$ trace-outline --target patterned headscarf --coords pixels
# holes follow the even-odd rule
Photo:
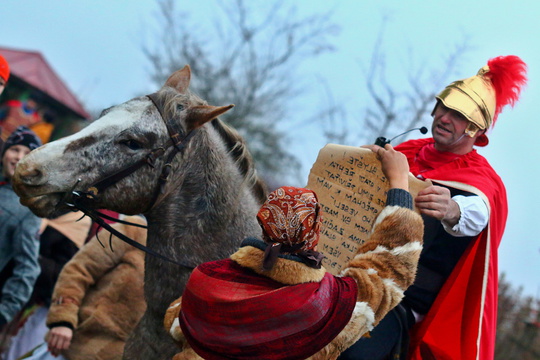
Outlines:
[[[267,201],[263,205],[257,214],[257,218],[263,230],[263,240],[270,246],[268,246],[265,258],[270,260],[269,267],[271,268],[275,262],[275,256],[271,256],[269,252],[289,253],[297,255],[303,255],[315,253],[317,248],[322,218],[322,212],[315,193],[313,191],[301,188],[291,187],[281,187],[268,195]]]
[[[278,242],[291,247],[298,244],[302,244],[299,249],[308,250],[316,250],[318,242],[320,229],[320,207],[316,195],[313,191],[301,188],[289,187],[281,187],[270,193],[266,201],[262,206],[257,215],[258,220],[263,230],[263,238],[266,242],[273,243]]]

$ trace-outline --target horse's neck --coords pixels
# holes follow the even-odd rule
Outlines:
[[[148,214],[149,227],[148,246],[158,251],[173,252],[175,257],[197,263],[228,257],[238,246],[242,239],[248,236],[257,236],[261,233],[255,217],[258,206],[253,196],[242,179],[234,172],[219,167],[228,165],[222,161],[219,165],[214,161],[214,167],[204,166],[191,168],[189,173],[185,175],[182,184],[176,188]]]
[[[233,161],[224,148],[209,150],[208,146],[196,145],[198,154],[184,158],[192,160],[171,174],[171,181],[166,188],[166,196],[158,201],[146,215],[148,220],[148,235],[147,246],[156,251],[182,263],[196,266],[204,262],[227,258],[237,249],[244,238],[250,236],[260,236],[262,230],[255,219],[259,206]],[[190,270],[148,255],[145,261],[145,292],[149,307],[155,311],[158,318],[162,317],[162,311],[168,307],[170,302],[182,294],[186,282],[190,274]]]

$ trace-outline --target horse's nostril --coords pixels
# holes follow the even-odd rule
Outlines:
[[[37,185],[43,177],[43,173],[38,168],[34,167],[25,166],[24,164],[20,164],[17,168],[16,172],[16,176],[25,184],[32,185]]]

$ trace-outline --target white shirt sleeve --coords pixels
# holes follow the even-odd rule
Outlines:
[[[451,198],[459,205],[461,215],[457,224],[452,227],[443,221],[442,222],[443,226],[447,233],[457,237],[472,236],[478,235],[487,225],[489,218],[489,212],[487,206],[479,196],[467,196],[457,195]]]

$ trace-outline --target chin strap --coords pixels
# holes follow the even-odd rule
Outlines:
[[[467,136],[471,137],[471,138],[475,136],[478,131],[480,130],[478,126],[471,122],[470,121],[465,131],[465,134],[467,134]]]

